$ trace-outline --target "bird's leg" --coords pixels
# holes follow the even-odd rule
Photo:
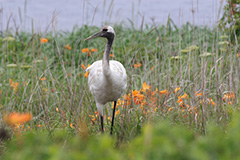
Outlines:
[[[115,111],[116,107],[116,102],[118,101],[114,101],[114,105],[112,119],[111,128],[110,135],[112,135],[113,126],[114,122]]]
[[[101,132],[103,133],[104,132],[103,127],[103,116],[100,116],[101,122]]]

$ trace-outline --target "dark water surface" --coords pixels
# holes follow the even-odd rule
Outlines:
[[[9,27],[15,28],[19,26],[22,30],[31,30],[33,25],[34,30],[43,31],[47,28],[53,19],[56,29],[61,30],[67,30],[71,31],[75,24],[76,25],[81,26],[85,24],[91,25],[102,26],[106,21],[109,24],[118,23],[122,23],[126,26],[131,26],[131,21],[137,29],[141,25],[144,16],[144,24],[152,25],[152,19],[157,25],[162,24],[166,24],[169,13],[176,25],[185,24],[188,20],[191,24],[198,25],[205,25],[212,26],[216,25],[216,21],[221,17],[222,13],[220,11],[220,17],[218,17],[219,9],[221,6],[221,0],[0,0],[0,5],[2,9],[0,30],[5,30],[7,26],[9,18],[10,16]],[[50,24],[50,29],[53,27]]]

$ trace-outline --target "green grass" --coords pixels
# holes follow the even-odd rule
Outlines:
[[[89,140],[89,149],[95,145],[100,145],[106,139],[107,146],[114,146],[121,147],[134,140],[133,145],[138,143],[136,137],[139,133],[142,137],[148,133],[142,134],[142,128],[146,123],[155,124],[166,120],[170,121],[167,126],[160,129],[185,135],[185,131],[170,129],[174,126],[188,128],[186,137],[187,141],[193,141],[189,137],[209,134],[206,126],[210,123],[220,126],[222,133],[228,126],[234,113],[238,111],[239,104],[238,100],[240,80],[240,60],[238,56],[238,45],[229,42],[229,36],[223,37],[222,31],[217,28],[211,29],[207,27],[194,26],[187,24],[175,29],[173,23],[155,28],[147,26],[142,30],[138,30],[131,28],[125,28],[120,25],[113,26],[116,34],[112,50],[115,57],[112,59],[120,61],[125,66],[128,76],[126,94],[130,94],[131,99],[129,105],[120,105],[117,109],[121,112],[116,117],[113,139],[100,134],[100,122],[98,117],[93,123],[91,115],[97,111],[94,100],[87,86],[87,80],[84,76],[85,72],[80,64],[88,65],[102,58],[106,40],[98,39],[87,42],[82,41],[93,33],[97,32],[100,28],[96,27],[84,26],[80,28],[74,28],[72,32],[63,32],[35,33],[7,31],[3,33],[0,43],[1,48],[0,57],[0,101],[1,117],[7,112],[31,112],[34,118],[18,131],[24,135],[29,133],[34,142],[39,142],[34,135],[43,134],[51,141],[44,139],[42,143],[44,149],[49,148],[57,156],[61,155],[57,149],[66,147],[67,150],[75,149],[73,145],[81,145],[75,143],[71,146],[72,139],[78,135],[82,136],[91,135],[94,140]],[[141,89],[144,82],[151,86],[151,91],[147,92],[140,91],[145,97],[146,102],[141,111],[141,105],[134,102],[132,91]],[[104,109],[105,118],[104,120],[105,134],[109,134],[111,122],[107,117],[112,115],[111,102]],[[224,94],[233,92],[235,97],[230,106],[227,100],[223,101]],[[89,56],[80,49],[87,48],[97,48],[98,51]],[[157,94],[151,97],[151,93],[157,89],[159,91],[167,89],[170,93],[166,95]],[[185,105],[181,106],[177,101],[185,92],[190,97],[183,100]],[[59,130],[65,133],[59,141],[52,138]],[[20,84],[15,92],[10,85],[9,79]],[[137,159],[134,151],[128,155],[128,151],[122,151],[131,159]],[[5,142],[0,145],[6,153],[10,152]],[[18,139],[9,127],[5,127],[14,139]],[[47,43],[41,44],[39,39],[43,37],[49,39]],[[121,149],[115,149],[112,154],[121,155]],[[203,92],[203,96],[199,97],[194,96],[197,91]],[[31,146],[31,139],[26,138],[26,146]],[[139,63],[143,65],[138,68],[134,68],[134,64]],[[71,51],[64,48],[67,44],[71,46]],[[174,89],[180,86],[180,90],[175,94]],[[46,81],[40,81],[42,77],[46,77]],[[169,150],[176,141],[170,143]],[[146,153],[143,157],[152,157]],[[209,102],[211,98],[216,105]],[[189,109],[197,107],[194,111]],[[162,138],[175,138],[171,136]],[[5,126],[1,120],[2,127]],[[142,143],[137,145],[143,147]],[[5,37],[12,37],[10,40]],[[97,144],[93,142],[97,139]]]

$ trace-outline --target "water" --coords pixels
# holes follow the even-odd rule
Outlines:
[[[153,24],[153,20],[157,25],[166,24],[169,13],[175,24],[180,26],[188,21],[192,24],[197,25],[206,25],[211,26],[216,25],[216,21],[222,16],[222,11],[219,18],[218,14],[221,2],[220,0],[114,0],[40,0],[0,0],[0,4],[2,9],[1,16],[1,29],[5,30],[7,26],[9,18],[10,16],[9,27],[14,28],[18,27],[23,30],[30,30],[34,27],[34,30],[43,31],[50,26],[49,29],[53,28],[51,24],[53,20],[56,30],[66,30],[71,31],[74,25],[81,26],[86,24],[91,25],[102,26],[107,22],[108,24],[121,23],[126,26],[131,26],[131,21],[137,29],[140,27],[143,20],[143,24]]]

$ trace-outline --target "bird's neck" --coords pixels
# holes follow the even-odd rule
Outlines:
[[[109,62],[109,56],[111,49],[113,41],[113,39],[107,39],[107,43],[105,47],[103,58],[102,64],[103,68],[103,71],[105,75],[109,75],[110,71]]]

